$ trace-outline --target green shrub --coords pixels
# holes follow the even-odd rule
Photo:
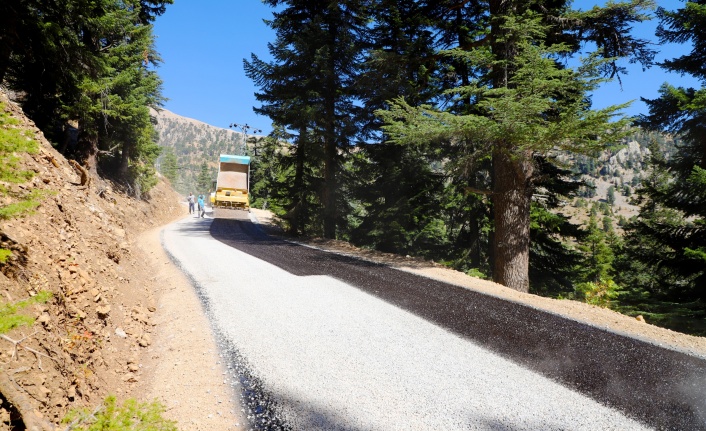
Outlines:
[[[24,152],[33,154],[37,152],[39,147],[37,142],[33,140],[31,132],[13,127],[18,124],[18,121],[9,115],[4,104],[0,102],[0,181],[12,183],[22,183],[27,181],[33,177],[35,172],[20,170],[17,167],[20,158],[15,154]]]
[[[613,280],[609,279],[602,279],[596,282],[586,282],[577,284],[574,289],[575,298],[589,304],[605,307],[609,308],[617,297],[619,288]]]
[[[5,249],[1,249],[0,247],[0,263],[5,263],[9,257],[12,253],[11,250]]]
[[[34,209],[40,205],[40,200],[53,193],[40,190],[34,190],[29,193],[21,197],[19,201],[0,207],[0,219],[8,219],[28,214],[32,214]]]
[[[477,278],[483,279],[487,279],[487,277],[483,272],[476,268],[472,268],[467,271],[466,270],[466,275]]]
[[[133,399],[128,399],[119,407],[115,395],[107,397],[99,408],[93,410],[87,409],[71,410],[62,421],[71,425],[69,429],[77,431],[177,431],[176,422],[163,418],[164,407],[159,402],[141,403]]]
[[[20,184],[28,181],[33,178],[35,172],[19,169],[19,159],[18,153],[28,153],[33,154],[38,151],[39,145],[32,137],[32,132],[14,127],[20,122],[9,115],[4,104],[0,102],[0,182]],[[6,185],[0,183],[0,196],[12,196],[16,201],[9,204],[0,206],[0,219],[9,219],[30,212],[38,206],[43,195],[41,191],[36,190],[26,194],[11,193]]]

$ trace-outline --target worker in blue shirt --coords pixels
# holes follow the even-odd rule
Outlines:
[[[198,207],[201,219],[202,218],[205,216],[205,206],[204,199],[203,195],[199,195],[198,200]]]

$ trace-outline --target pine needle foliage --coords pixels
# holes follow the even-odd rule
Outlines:
[[[613,305],[619,294],[619,289],[616,283],[610,279],[602,279],[595,282],[578,283],[575,288],[575,298],[592,305],[609,308]]]
[[[499,140],[512,143],[511,158],[519,157],[526,149],[542,155],[559,149],[588,155],[604,148],[608,142],[616,142],[627,134],[627,118],[611,122],[629,104],[620,104],[597,110],[590,109],[590,101],[583,97],[559,97],[567,94],[586,95],[606,81],[599,73],[603,65],[610,60],[601,59],[597,54],[584,59],[578,69],[561,68],[554,59],[569,52],[569,47],[564,45],[545,46],[540,38],[545,29],[537,17],[529,13],[525,16],[507,18],[505,30],[519,39],[516,43],[518,53],[514,58],[515,73],[510,78],[507,86],[495,88],[488,87],[486,81],[481,79],[446,92],[452,95],[470,98],[477,101],[478,112],[466,115],[458,115],[429,106],[411,107],[402,97],[392,101],[389,110],[380,110],[376,112],[385,123],[384,130],[392,137],[392,141],[401,144],[423,144],[427,142],[450,139],[462,143],[478,143],[480,151],[470,157],[485,157]],[[466,51],[455,49],[446,51],[446,55],[457,57],[476,67],[486,64],[501,68],[506,66],[506,60],[496,58],[488,51]]]
[[[34,319],[30,316],[19,314],[19,311],[33,304],[46,303],[52,296],[51,292],[45,291],[40,291],[38,294],[30,298],[12,303],[8,303],[0,305],[0,334],[6,333],[20,326],[30,326],[34,323]]]
[[[177,179],[179,166],[178,162],[177,157],[172,147],[165,147],[162,153],[162,158],[160,166],[160,172],[169,180],[173,187],[176,186]]]
[[[640,124],[654,130],[667,131],[680,137],[681,142],[673,156],[666,160],[654,160],[652,166],[664,173],[658,182],[645,182],[641,191],[648,199],[636,222],[630,227],[635,234],[652,242],[652,254],[647,254],[639,249],[628,250],[630,257],[654,268],[650,273],[654,274],[667,273],[671,276],[666,283],[651,283],[645,287],[648,291],[666,301],[685,303],[700,302],[702,310],[706,311],[706,244],[706,144],[704,129],[706,118],[706,70],[703,66],[703,59],[706,52],[706,33],[702,30],[706,24],[706,6],[700,1],[686,1],[683,7],[671,12],[659,7],[656,14],[660,21],[656,34],[662,42],[675,42],[691,45],[691,51],[672,59],[665,60],[661,65],[666,70],[690,75],[700,83],[700,88],[677,87],[667,84],[662,85],[658,99],[645,100],[650,113],[640,117]],[[660,218],[663,213],[669,216]]]
[[[199,175],[198,173],[196,188],[197,186],[197,194],[209,195],[208,194],[212,187],[214,177],[206,161],[203,161],[201,165]]]

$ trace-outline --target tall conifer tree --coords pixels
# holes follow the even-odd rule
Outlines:
[[[619,73],[621,69],[611,60],[599,61],[599,54],[609,58],[629,56],[648,62],[652,54],[645,42],[629,36],[630,23],[644,19],[639,10],[650,2],[636,1],[612,4],[583,13],[570,11],[564,3],[490,1],[476,17],[474,24],[482,24],[486,32],[479,32],[476,26],[469,25],[475,36],[468,46],[459,46],[447,54],[466,64],[473,73],[467,86],[462,83],[453,90],[458,101],[467,100],[474,108],[461,114],[425,107],[416,107],[399,98],[389,112],[379,112],[388,123],[387,130],[399,142],[412,143],[444,138],[470,151],[458,153],[467,164],[489,155],[492,159],[492,191],[494,234],[492,245],[493,280],[518,290],[529,290],[530,209],[537,173],[535,155],[546,156],[559,149],[587,152],[599,148],[598,136],[602,135],[600,144],[604,146],[611,131],[620,130],[621,124],[610,126],[609,121],[621,106],[598,111],[591,111],[586,95],[601,82],[599,72]],[[588,59],[578,71],[565,70],[553,59],[571,53],[586,39],[596,43],[601,51]]]
[[[430,19],[424,6],[419,1],[407,0],[402,1],[383,0],[371,3],[371,22],[367,36],[366,53],[361,66],[361,74],[355,86],[362,102],[362,126],[366,142],[357,144],[361,151],[354,156],[351,168],[356,181],[350,192],[360,207],[353,216],[357,221],[355,228],[350,232],[351,239],[361,245],[372,246],[388,252],[423,255],[429,252],[430,242],[428,236],[433,226],[440,224],[441,200],[443,196],[443,176],[432,170],[432,164],[440,159],[437,149],[430,144],[424,147],[404,147],[388,142],[380,127],[380,120],[374,115],[374,111],[388,106],[388,100],[402,94],[408,99],[422,102],[431,100],[437,94],[430,79],[437,62],[434,53],[434,38],[430,29]]]
[[[635,227],[642,234],[655,240],[663,252],[656,264],[678,275],[678,282],[672,284],[669,296],[680,301],[699,299],[706,301],[706,90],[706,67],[704,61],[706,54],[706,4],[702,1],[687,1],[683,8],[671,12],[659,7],[657,14],[661,22],[656,32],[662,42],[692,43],[692,51],[677,58],[664,61],[661,66],[667,70],[693,76],[701,83],[702,88],[684,88],[665,84],[660,88],[660,98],[646,101],[650,114],[641,118],[642,125],[676,134],[682,139],[682,144],[673,158],[663,163],[672,179],[658,186],[645,183],[645,190],[657,208],[662,207],[662,211],[655,213],[648,207],[644,209],[639,222]],[[670,222],[656,222],[655,216],[661,213],[667,215]]]
[[[178,161],[176,156],[172,147],[166,147],[162,155],[161,159],[160,172],[169,180],[172,185],[175,189],[177,186],[176,184],[178,176]]]
[[[288,186],[288,198],[281,205],[287,210],[283,216],[289,223],[289,231],[295,234],[306,233],[321,234],[321,201],[319,192],[322,160],[322,152],[312,131],[317,111],[315,94],[318,83],[317,77],[309,72],[315,60],[316,51],[309,43],[310,39],[315,38],[319,29],[311,22],[311,17],[303,18],[291,10],[286,10],[275,14],[271,21],[265,22],[277,31],[277,39],[268,45],[274,61],[270,63],[263,61],[253,54],[250,60],[244,60],[245,72],[261,90],[255,96],[262,106],[253,108],[255,112],[269,117],[278,128],[284,127],[295,132],[290,138],[294,144],[288,161],[284,158],[283,162],[294,166],[294,176]]]
[[[336,238],[337,226],[344,223],[345,215],[341,209],[345,201],[340,193],[341,183],[342,155],[346,154],[353,140],[359,133],[360,108],[356,106],[355,80],[358,74],[361,52],[361,35],[367,23],[366,9],[363,2],[353,0],[341,1],[319,0],[265,0],[266,5],[284,8],[274,13],[274,19],[266,22],[277,32],[277,39],[269,48],[275,60],[269,64],[261,61],[255,56],[245,62],[246,72],[264,90],[256,96],[264,103],[259,112],[270,114],[273,121],[298,132],[297,182],[304,188],[303,171],[306,162],[316,161],[315,157],[320,154],[322,178],[315,189],[299,189],[300,193],[319,194],[322,208],[322,235],[328,238]],[[289,107],[294,108],[293,112],[285,112]]]
[[[174,0],[100,0],[93,2],[78,0],[62,0],[54,2],[8,0],[0,5],[0,20],[6,26],[0,26],[0,78],[20,94],[23,108],[52,141],[68,155],[82,160],[95,175],[100,154],[120,154],[121,162],[104,168],[104,172],[117,171],[120,178],[138,190],[148,188],[155,183],[152,164],[159,150],[155,143],[148,107],[155,107],[161,103],[160,81],[155,71],[149,67],[157,64],[159,60],[153,46],[154,39],[150,23]],[[78,131],[78,146],[71,145],[75,139]]]

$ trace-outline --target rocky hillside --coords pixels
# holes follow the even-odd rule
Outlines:
[[[232,154],[245,155],[250,153],[246,141],[245,134],[234,130],[215,127],[200,121],[177,115],[167,110],[161,110],[152,112],[156,120],[156,128],[159,133],[159,145],[173,150],[177,158],[178,170],[178,177],[174,188],[184,194],[194,190],[197,176],[205,160],[214,171],[214,178],[219,154]],[[163,160],[163,156],[158,160],[158,164]],[[253,135],[248,135],[251,140]]]
[[[605,151],[596,157],[575,156],[573,162],[574,169],[588,186],[580,188],[579,197],[573,201],[573,205],[565,207],[562,212],[572,217],[574,222],[585,222],[591,209],[594,208],[600,217],[607,216],[613,219],[616,229],[631,217],[638,215],[640,209],[634,199],[637,190],[648,173],[651,154],[649,147],[654,142],[667,159],[674,153],[677,143],[672,137],[658,133],[640,131],[636,133],[615,149]]]
[[[245,148],[245,141],[244,134],[230,129],[219,128],[191,118],[183,117],[166,110],[152,111],[156,121],[156,129],[159,133],[159,145],[173,148],[178,156],[191,154],[199,156],[211,157],[218,155],[217,151],[243,152]]]
[[[23,184],[0,183],[9,191],[0,205],[4,208],[13,203],[13,197],[28,191],[35,192],[39,205],[32,211],[20,217],[0,219],[0,247],[12,252],[0,267],[0,296],[5,305],[50,293],[50,299],[21,308],[19,313],[29,319],[22,325],[2,334],[0,353],[0,430],[51,429],[71,408],[99,406],[107,394],[116,394],[120,399],[130,395],[130,387],[141,378],[139,363],[142,352],[151,342],[152,314],[155,310],[152,274],[139,250],[133,249],[133,241],[140,231],[165,223],[183,212],[175,192],[162,181],[144,200],[137,201],[126,196],[113,184],[94,177],[87,185],[79,165],[71,164],[46,141],[41,133],[4,94],[0,93],[0,103],[15,121],[4,126],[21,129],[40,145],[37,153],[19,153],[18,168],[33,172],[32,178]]]

